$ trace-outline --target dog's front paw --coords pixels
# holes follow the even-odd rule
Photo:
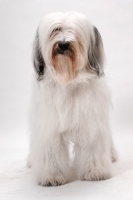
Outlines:
[[[92,181],[96,181],[105,180],[111,178],[111,174],[110,169],[106,169],[105,167],[101,166],[96,166],[98,167],[94,166],[96,167],[93,166],[92,168],[88,168],[85,172],[81,172],[79,175],[79,179],[81,180],[85,180],[88,181],[88,180]]]
[[[62,175],[55,175],[53,176],[47,176],[46,178],[46,175],[43,179],[42,176],[39,180],[38,178],[38,181],[37,181],[39,185],[44,186],[55,186],[64,185],[67,181],[67,179]]]

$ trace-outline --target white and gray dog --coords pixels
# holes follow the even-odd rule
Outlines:
[[[80,180],[101,180],[111,178],[111,163],[116,160],[116,155],[111,135],[109,116],[111,105],[111,97],[109,89],[104,77],[104,62],[105,56],[101,37],[98,30],[84,15],[73,12],[69,13],[56,13],[48,14],[41,22],[37,31],[34,46],[34,66],[33,89],[31,106],[30,125],[31,136],[30,139],[30,149],[28,165],[33,167],[38,184],[46,186],[66,184],[69,180],[70,172],[70,159],[68,146],[70,141],[74,144],[74,153],[75,157],[73,162],[77,175]]]

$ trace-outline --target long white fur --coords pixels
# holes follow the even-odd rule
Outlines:
[[[69,160],[70,162],[68,145],[71,140],[74,144],[75,158],[74,160],[75,168],[78,178],[82,180],[96,180],[107,179],[111,177],[111,161],[116,159],[115,151],[113,145],[111,134],[109,118],[111,103],[111,97],[109,88],[104,77],[99,77],[90,71],[89,74],[84,67],[87,63],[88,57],[88,47],[90,44],[90,40],[92,29],[92,25],[84,16],[77,13],[69,18],[69,14],[63,14],[59,13],[49,15],[42,21],[39,27],[39,37],[43,56],[46,66],[42,81],[37,81],[37,73],[33,77],[33,87],[30,118],[30,129],[31,133],[30,142],[30,150],[28,164],[33,167],[36,177],[38,183],[42,185],[57,185],[64,184],[69,181],[70,171]],[[54,42],[49,43],[48,37],[55,23],[63,23],[66,29],[64,27],[64,33],[60,33],[59,38],[62,39],[62,34],[69,41],[76,38],[74,32],[69,35],[65,34],[67,27],[74,23],[76,24],[78,20],[80,25],[78,30],[82,37],[82,43],[84,47],[84,52],[80,61],[80,70],[75,78],[63,84],[58,79],[57,73],[53,70],[51,62],[51,49]],[[77,25],[72,29],[75,30]]]

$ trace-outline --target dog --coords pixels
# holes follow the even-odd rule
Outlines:
[[[73,165],[78,179],[89,181],[110,179],[112,172],[112,162],[116,161],[116,154],[111,133],[110,123],[111,95],[109,87],[105,79],[104,68],[105,55],[101,36],[97,28],[89,21],[87,17],[82,14],[75,12],[68,13],[56,13],[48,14],[40,23],[35,38],[33,50],[34,76],[33,74],[33,87],[31,103],[30,122],[30,146],[29,151],[28,166],[32,166],[38,184],[45,186],[51,186],[62,185],[69,182],[69,178],[71,170],[70,165],[69,144],[71,141],[74,145],[74,155]]]

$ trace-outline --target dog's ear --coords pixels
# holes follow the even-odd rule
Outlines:
[[[88,56],[88,62],[89,68],[99,76],[103,76],[104,75],[104,71],[103,70],[105,57],[103,45],[101,36],[99,32],[95,26],[94,27],[93,29],[94,33],[94,38],[91,39],[91,45]]]
[[[39,38],[38,29],[35,37],[35,38],[33,50],[33,62],[35,70],[36,71],[38,75],[38,79],[37,80],[39,81],[43,79],[44,72],[45,68],[45,63],[42,55],[40,46],[39,42]]]

